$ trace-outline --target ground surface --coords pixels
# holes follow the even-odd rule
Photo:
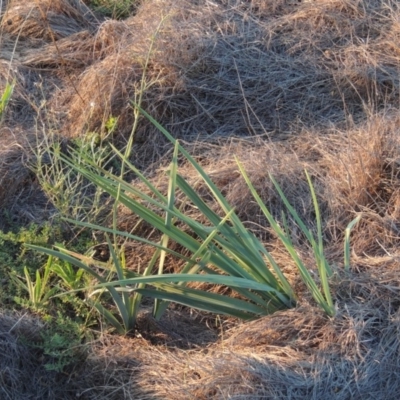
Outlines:
[[[15,90],[0,125],[0,255],[3,310],[0,316],[0,399],[368,399],[397,399],[400,388],[400,253],[400,113],[400,10],[397,0],[330,0],[295,2],[280,0],[146,0],[117,9],[111,1],[83,3],[79,0],[1,1],[0,95],[8,82],[15,80]],[[52,226],[62,213],[74,217],[82,215],[74,205],[83,200],[74,194],[63,202],[51,176],[37,170],[38,157],[44,165],[52,164],[48,143],[60,143],[60,149],[89,143],[96,135],[124,149],[135,121],[131,100],[137,101],[142,94],[142,107],[178,138],[203,166],[248,227],[264,240],[299,293],[298,307],[250,322],[212,316],[175,306],[158,322],[144,309],[134,336],[120,337],[97,325],[91,345],[80,343],[84,351],[63,372],[45,370],[48,355],[41,344],[48,319],[8,300],[10,266],[28,262],[19,256],[10,235],[31,226]],[[322,211],[327,260],[335,268],[332,290],[337,311],[335,318],[326,318],[306,292],[289,257],[267,225],[238,172],[234,155],[243,163],[263,200],[279,219],[284,206],[273,190],[267,174],[273,174],[302,218],[315,230],[315,217],[303,169],[312,175]],[[164,172],[172,150],[155,127],[143,118],[138,120],[131,159],[162,191],[167,189]],[[343,273],[343,237],[347,224],[360,212],[363,217],[352,233],[352,268],[350,274]],[[132,267],[149,258],[146,247],[132,243],[128,261]],[[311,252],[293,231],[293,241],[310,269],[314,268]],[[119,226],[129,231],[137,222],[137,218],[121,208]],[[193,185],[198,183],[190,167],[182,165],[182,172]],[[112,118],[119,118],[115,129],[110,133]],[[89,216],[106,221],[99,212]],[[144,225],[141,234],[153,233]]]

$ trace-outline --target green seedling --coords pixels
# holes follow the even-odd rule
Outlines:
[[[36,270],[36,279],[37,280],[33,281],[30,275],[27,267],[24,267],[24,271],[25,279],[21,277],[14,277],[12,278],[18,286],[19,286],[27,292],[28,292],[29,306],[36,311],[42,310],[47,304],[49,300],[59,289],[57,286],[50,287],[50,280],[51,268],[53,259],[50,255],[44,268],[43,275],[40,272],[40,270]],[[23,303],[23,300],[19,298],[14,299],[19,303]]]

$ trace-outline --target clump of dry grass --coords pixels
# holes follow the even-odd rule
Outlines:
[[[2,355],[0,359],[0,396],[3,398],[22,399],[45,398],[58,398],[63,399],[67,398],[68,389],[67,385],[61,383],[57,378],[55,373],[46,371],[41,362],[41,355],[39,350],[33,348],[33,343],[41,341],[40,332],[43,328],[43,324],[39,319],[27,314],[13,314],[2,312],[0,314],[0,350]]]
[[[382,26],[391,26],[390,17],[380,15],[380,9],[365,10],[356,2],[346,3],[339,1],[285,8],[287,13],[275,15],[258,9],[256,16],[241,2],[202,4],[195,5],[184,1],[174,2],[150,2],[144,3],[135,16],[125,22],[132,34],[123,37],[116,51],[117,55],[124,49],[125,57],[110,57],[107,63],[115,82],[126,81],[125,60],[129,56],[133,62],[143,56],[142,42],[147,44],[164,15],[168,15],[155,40],[155,49],[150,58],[148,82],[157,82],[146,91],[146,108],[165,126],[176,135],[252,135],[267,132],[285,134],[292,132],[300,124],[324,126],[342,121],[350,114],[356,121],[365,116],[364,106],[372,105],[376,108],[395,100],[398,95],[395,72],[399,60],[392,54],[396,41]],[[94,68],[83,76],[82,85],[87,83],[89,74],[93,75],[90,81],[98,80],[98,84],[91,97],[97,99],[96,91],[104,92],[109,89],[109,83],[98,69]],[[132,91],[124,90],[117,85],[114,92],[120,95],[115,102],[106,103],[105,110],[115,104],[117,110],[123,111],[119,103],[132,97]],[[146,136],[151,134],[151,128],[142,127]],[[82,123],[78,120],[75,131],[82,130]],[[386,34],[378,36],[376,26]],[[139,79],[133,74],[130,81]],[[85,108],[82,114],[89,114]],[[125,131],[123,123],[120,128]]]
[[[381,269],[378,277],[353,275],[335,286],[339,311],[335,319],[327,319],[317,310],[308,306],[275,314],[256,321],[235,326],[224,332],[221,340],[204,348],[188,351],[168,349],[161,345],[155,347],[142,338],[130,339],[103,337],[103,341],[93,348],[91,359],[107,359],[107,364],[116,363],[121,381],[115,389],[121,391],[125,388],[125,398],[133,398],[138,387],[146,394],[143,398],[177,399],[198,398],[204,399],[219,398],[286,398],[290,399],[317,398],[334,398],[343,399],[373,396],[378,399],[396,398],[399,387],[397,376],[400,367],[398,358],[399,346],[397,338],[399,321],[396,306],[399,300],[398,272]],[[106,397],[113,387],[103,387],[91,395]],[[111,371],[103,370],[112,379]]]
[[[325,1],[294,6],[289,3],[232,1],[228,2],[148,1],[141,5],[136,14],[124,21],[96,21],[81,3],[64,0],[36,6],[8,4],[8,12],[19,14],[27,23],[33,19],[26,18],[26,10],[57,17],[72,18],[79,24],[73,29],[26,52],[23,42],[17,44],[16,55],[22,64],[31,68],[50,68],[46,81],[54,80],[60,90],[45,93],[47,104],[46,112],[57,116],[57,127],[62,135],[71,137],[102,128],[111,116],[119,116],[118,133],[124,136],[130,134],[133,118],[129,100],[137,98],[144,72],[146,82],[143,105],[156,119],[176,136],[191,140],[198,137],[221,137],[265,134],[274,139],[296,135],[300,129],[326,129],[332,125],[345,129],[346,121],[360,121],[373,112],[396,103],[398,92],[397,71],[398,65],[396,6],[394,2]],[[142,120],[136,133],[136,140],[142,144],[136,153],[140,164],[148,165],[147,159],[164,151],[164,145],[153,126]],[[30,32],[23,24],[20,29],[29,37],[44,35]],[[4,32],[11,32],[5,15],[2,19]],[[148,54],[152,42],[153,50]]]
[[[21,186],[28,176],[28,171],[23,167],[24,162],[23,158],[25,153],[21,150],[21,146],[11,132],[4,129],[2,131],[2,146],[0,149],[1,158],[0,165],[0,171],[2,171],[0,180],[0,184],[2,188],[0,192],[0,204],[3,208],[11,198],[15,197],[17,191],[21,190]],[[6,136],[8,140],[4,140]]]
[[[398,124],[398,118],[396,113],[389,112],[373,116],[364,124],[329,135],[320,142],[318,146],[322,151],[323,157],[321,167],[326,170],[327,182],[329,186],[326,197],[333,212],[331,220],[327,223],[328,227],[344,227],[345,221],[351,212],[362,212],[364,216],[361,224],[354,234],[354,241],[355,251],[367,254],[380,254],[395,251],[397,245],[398,231],[397,216],[399,179],[398,162],[399,153]],[[336,237],[334,229],[330,232]]]
[[[1,28],[2,32],[7,32],[16,38],[41,39],[45,41],[52,41],[67,37],[84,29],[92,29],[96,19],[88,7],[80,0],[47,0],[39,2],[33,1],[27,1],[21,2],[12,0],[7,3],[7,7],[1,22]]]
[[[96,33],[94,34],[88,30],[82,30],[59,40],[55,43],[49,43],[42,47],[40,54],[34,48],[24,57],[23,64],[32,67],[60,67],[77,68],[88,67],[92,64],[104,59],[107,55],[115,55],[125,35],[130,35],[130,31],[126,27],[125,23],[111,20],[107,20],[98,26]],[[78,89],[78,95],[86,92],[82,88]],[[117,64],[119,59],[116,59]]]

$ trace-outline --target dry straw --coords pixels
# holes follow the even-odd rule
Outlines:
[[[2,1],[1,28],[1,91],[9,70],[17,82],[0,128],[0,206],[9,210],[16,224],[46,220],[48,201],[38,189],[36,177],[24,166],[32,157],[37,126],[51,137],[72,138],[103,127],[111,115],[120,117],[114,142],[122,147],[134,121],[129,101],[137,94],[150,41],[161,19],[168,15],[149,63],[143,107],[184,143],[238,213],[245,226],[255,233],[284,268],[284,272],[298,294],[301,307],[242,325],[233,320],[218,322],[205,314],[188,315],[180,308],[168,312],[159,324],[147,315],[138,316],[143,337],[118,338],[104,334],[93,346],[86,362],[76,366],[71,377],[46,374],[40,366],[40,355],[16,339],[22,334],[14,329],[21,316],[1,316],[2,381],[1,388],[5,397],[72,398],[145,399],[230,398],[341,399],[358,398],[397,399],[399,391],[399,354],[398,339],[400,199],[398,109],[399,87],[399,10],[397,1],[329,0],[293,5],[284,0],[144,1],[137,13],[124,21],[106,21],[89,13],[81,1]],[[344,262],[342,238],[348,222],[360,211],[364,217],[352,232],[352,270],[332,283],[332,294],[339,310],[335,319],[327,319],[311,306],[312,300],[302,286],[291,262],[250,195],[233,162],[233,154],[238,155],[262,199],[279,219],[284,205],[276,195],[267,174],[271,172],[303,220],[315,232],[312,202],[302,170],[307,169],[315,177],[314,186],[320,206],[327,261],[341,271]],[[153,126],[143,119],[139,124],[132,159],[162,193],[167,192],[164,175],[169,148]],[[118,227],[160,240],[150,227],[125,211]],[[149,262],[149,247],[126,242],[128,268]],[[179,169],[191,185],[198,189],[213,210],[221,212],[188,165],[183,163]],[[308,265],[312,265],[312,254],[289,218],[294,243]],[[207,347],[203,341],[210,327],[217,326]],[[32,334],[39,323],[29,319],[26,329]],[[183,335],[192,351],[177,348]],[[179,263],[166,264],[168,272],[180,267]],[[191,215],[201,221],[201,216],[192,208]],[[144,185],[135,180],[135,187],[145,190]],[[10,226],[0,216],[0,226]],[[49,21],[44,23],[41,10]]]

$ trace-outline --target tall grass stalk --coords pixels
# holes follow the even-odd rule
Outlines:
[[[345,231],[344,248],[344,267],[346,272],[349,272],[350,268],[350,235],[351,231],[360,220],[362,216],[360,214],[353,220],[349,223]]]

